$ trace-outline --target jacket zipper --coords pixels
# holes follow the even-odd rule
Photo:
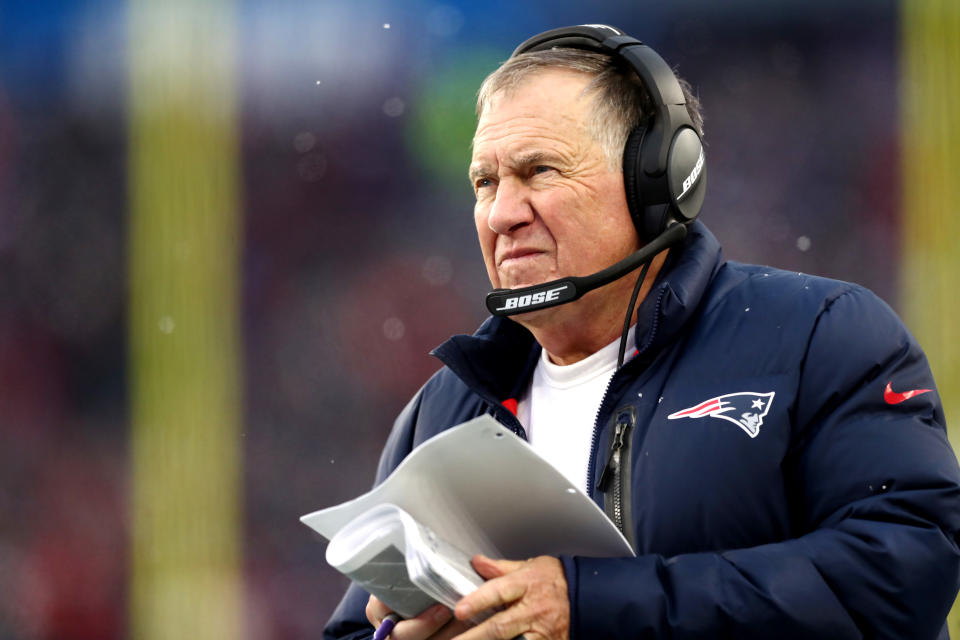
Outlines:
[[[590,498],[595,498],[593,479],[596,463],[595,459],[602,429],[601,422],[605,407],[610,399],[609,394],[614,381],[621,370],[617,370],[608,383],[603,395],[601,403],[596,416],[591,444],[586,484]],[[640,356],[652,344],[658,328],[663,298],[666,292],[666,288],[661,288],[656,301],[650,335],[646,343],[635,358]],[[623,513],[623,499],[622,472],[618,478],[615,500],[614,514],[619,513],[621,518]],[[607,472],[606,466],[597,485],[596,490],[600,490],[599,485],[604,479],[603,474]],[[626,535],[622,520],[617,525],[621,532]],[[617,448],[618,452],[626,442],[626,434],[624,434],[621,445]],[[631,363],[627,363],[621,368],[626,368]],[[629,427],[625,427],[623,431],[629,431]],[[619,467],[619,453],[617,461]],[[633,419],[631,415],[631,427]],[[613,454],[612,449],[609,455]],[[618,439],[614,437],[614,442]],[[633,537],[628,535],[628,539]]]
[[[588,471],[585,486],[590,497],[594,498],[594,484],[592,480],[595,469],[595,459],[599,443],[599,436],[602,430],[600,421],[603,414],[604,407],[617,372],[616,371],[608,382],[601,401],[595,420],[588,462]]]
[[[623,508],[623,459],[624,449],[628,440],[630,430],[635,422],[631,411],[621,411],[617,416],[615,428],[606,464],[597,483],[596,489],[607,494],[611,480],[613,484],[612,514],[614,523],[620,531],[624,533]]]

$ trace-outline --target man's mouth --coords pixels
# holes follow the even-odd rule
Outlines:
[[[503,254],[499,262],[500,266],[509,261],[515,261],[527,259],[542,255],[542,251],[535,249],[514,249]]]

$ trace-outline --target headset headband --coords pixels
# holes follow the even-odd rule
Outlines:
[[[555,47],[585,49],[625,59],[640,77],[655,102],[659,105],[685,106],[686,102],[683,93],[675,75],[665,61],[652,49],[640,41],[612,27],[605,25],[580,25],[551,30],[531,37],[516,48],[511,57],[530,51],[546,50]]]

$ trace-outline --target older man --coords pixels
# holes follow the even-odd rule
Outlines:
[[[474,566],[488,581],[450,611],[438,606],[394,627],[394,640],[549,638],[946,638],[944,620],[960,585],[960,470],[945,435],[943,410],[922,351],[886,304],[856,285],[722,260],[718,242],[696,218],[705,182],[696,105],[652,50],[608,27],[593,25],[549,32],[530,40],[481,87],[470,175],[476,195],[475,220],[486,269],[498,297],[490,310],[513,318],[492,317],[472,336],[456,336],[434,352],[446,365],[422,388],[398,419],[380,462],[381,480],[420,442],[469,418],[489,412],[531,444],[605,509],[636,550],[637,558],[474,559]],[[389,610],[352,586],[328,627],[327,638],[366,638]],[[475,628],[460,622],[491,607],[499,611]],[[649,265],[631,279],[639,255]]]

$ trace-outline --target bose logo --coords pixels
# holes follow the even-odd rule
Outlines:
[[[704,163],[704,153],[702,147],[698,159],[690,174],[683,180],[683,190],[677,199],[678,201],[684,197],[697,181],[702,171]]]
[[[503,306],[495,310],[500,311],[523,308],[534,305],[557,300],[561,291],[565,290],[569,285],[565,285],[545,291],[511,297],[506,299]]]

